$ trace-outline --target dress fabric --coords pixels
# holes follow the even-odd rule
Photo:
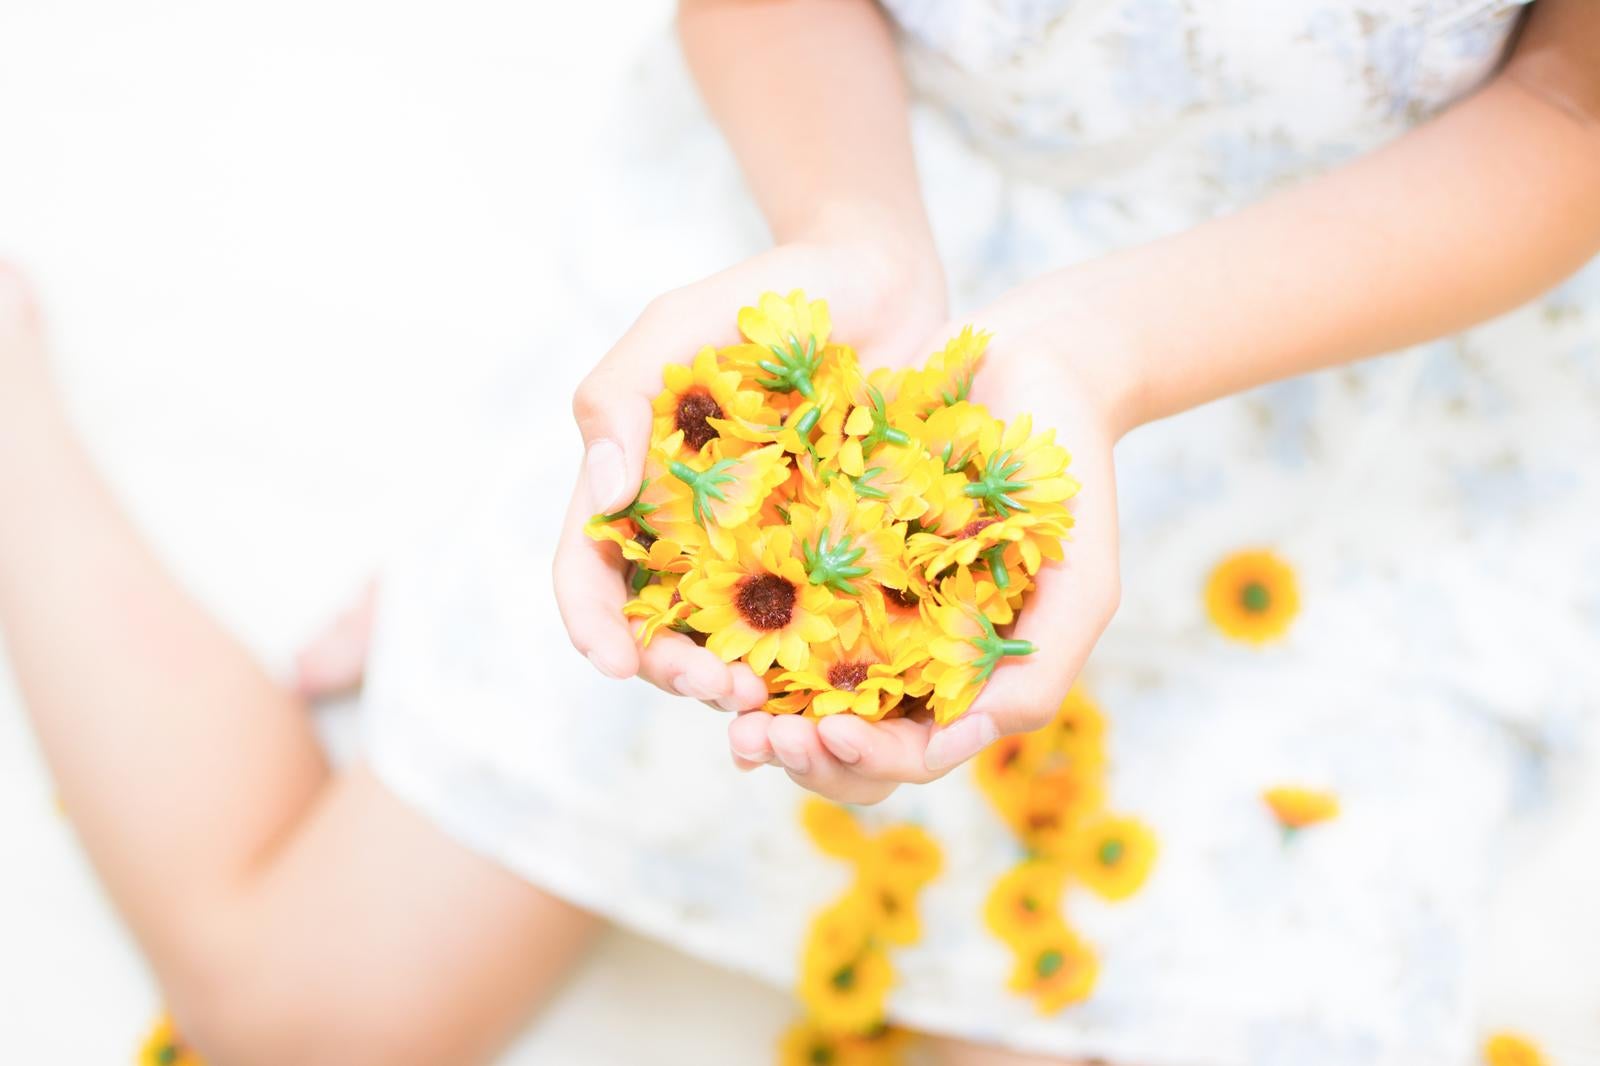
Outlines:
[[[1090,1000],[1044,1017],[1005,987],[1011,958],[983,926],[983,898],[1019,852],[965,769],[860,813],[869,824],[917,823],[941,844],[946,869],[923,895],[923,939],[897,954],[890,1017],[903,1025],[1047,1053],[1150,1066],[1464,1065],[1475,1039],[1473,959],[1497,842],[1559,755],[1574,753],[1600,681],[1588,636],[1600,623],[1600,471],[1600,268],[1592,267],[1538,302],[1477,330],[1380,360],[1278,384],[1136,431],[1118,451],[1125,602],[1084,675],[1109,724],[1112,806],[1152,826],[1161,851],[1148,885],[1122,904],[1071,893],[1071,920],[1100,955],[1100,981]],[[569,648],[548,581],[555,536],[579,457],[565,402],[584,360],[539,354],[512,368],[485,414],[486,471],[385,573],[366,703],[368,757],[389,786],[460,840],[550,891],[691,953],[787,988],[811,917],[843,887],[848,871],[814,849],[797,822],[803,793],[776,769],[739,775],[726,757],[725,717],[643,685],[605,681]],[[1351,0],[889,0],[916,92],[919,162],[959,310],[1035,273],[1189,226],[1374,148],[1469,92],[1498,64],[1522,9],[1500,0],[1362,3]],[[727,152],[695,101],[679,61],[664,44],[641,71],[595,168],[591,203],[577,206],[566,256],[573,289],[552,299],[571,332],[550,350],[599,353],[648,296],[758,250],[763,235]],[[1201,590],[1218,559],[1262,546],[1295,568],[1302,611],[1283,641],[1262,649],[1228,641],[1208,619]],[[1260,803],[1261,789],[1287,781],[1336,789],[1344,813],[1287,845]]]

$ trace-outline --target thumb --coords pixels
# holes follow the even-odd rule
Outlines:
[[[625,380],[604,362],[585,379],[574,395],[573,414],[585,443],[583,474],[592,512],[611,513],[628,505],[635,497],[642,481],[652,424],[651,399],[633,382]]]

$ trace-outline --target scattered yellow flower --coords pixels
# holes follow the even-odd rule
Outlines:
[[[1098,961],[1092,949],[1063,925],[1057,925],[1031,940],[1018,951],[1010,983],[1012,989],[1033,998],[1040,1014],[1053,1014],[1070,1005],[1087,999],[1092,992],[1098,978]]]
[[[1154,835],[1137,819],[1109,816],[1083,828],[1078,837],[1073,856],[1073,871],[1089,888],[1108,900],[1122,900],[1132,895],[1143,885],[1155,860],[1157,848]]]
[[[1490,1036],[1484,1044],[1483,1055],[1485,1066],[1547,1066],[1548,1060],[1536,1044],[1519,1034],[1511,1032],[1499,1032]]]
[[[139,1066],[203,1066],[203,1061],[192,1049],[187,1046],[177,1032],[169,1015],[163,1013],[157,1020],[141,1046],[137,1061]]]
[[[1282,826],[1288,830],[1296,830],[1335,818],[1339,812],[1339,802],[1335,793],[1292,786],[1281,786],[1266,790],[1261,797]]]
[[[1262,549],[1237,553],[1225,559],[1213,570],[1205,588],[1205,602],[1211,619],[1226,637],[1249,643],[1263,643],[1283,637],[1298,612],[1299,602],[1295,573],[1289,565],[1273,553]]]
[[[985,904],[985,922],[992,933],[1004,942],[1017,948],[1025,948],[1046,932],[1057,929],[1061,923],[1061,903],[1066,881],[1066,870],[1061,863],[1041,860],[1028,860],[1013,868],[993,886]]]

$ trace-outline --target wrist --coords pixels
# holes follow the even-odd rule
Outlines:
[[[1148,409],[1144,353],[1134,309],[1124,296],[1080,268],[1071,268],[1044,275],[1009,292],[978,317],[978,323],[995,334],[995,343],[1055,362],[1077,381],[1102,421],[1102,427],[1113,441],[1153,418]]]

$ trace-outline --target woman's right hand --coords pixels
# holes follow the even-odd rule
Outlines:
[[[554,587],[559,608],[573,645],[603,674],[618,679],[639,675],[658,687],[732,711],[759,707],[768,696],[764,683],[744,663],[729,665],[682,634],[663,631],[642,649],[621,609],[629,597],[623,560],[614,545],[589,539],[583,529],[592,514],[613,512],[627,506],[639,492],[652,426],[651,400],[663,388],[662,367],[671,360],[687,363],[702,346],[736,343],[736,313],[763,292],[801,290],[828,301],[836,336],[850,340],[866,365],[901,365],[926,355],[919,347],[946,315],[945,281],[930,241],[853,240],[783,244],[711,277],[656,298],[580,384],[572,408],[585,444],[585,455],[568,510],[554,565]]]

